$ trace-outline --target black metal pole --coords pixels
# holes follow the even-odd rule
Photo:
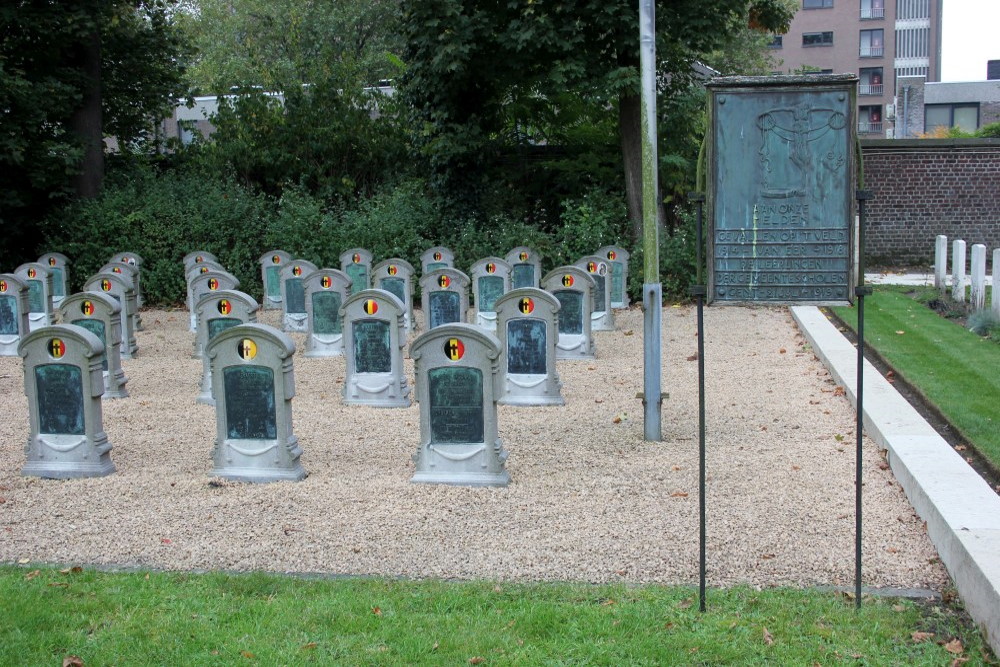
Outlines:
[[[696,298],[697,318],[697,345],[699,397],[699,608],[702,613],[706,610],[706,435],[704,333],[704,303],[707,291],[702,278],[703,212],[705,197],[700,193],[689,193],[689,198],[697,204],[696,229],[696,284],[691,286],[690,293]]]
[[[862,595],[862,471],[864,359],[864,297],[872,293],[872,289],[864,283],[865,266],[864,262],[865,242],[866,201],[871,198],[871,193],[860,189],[855,193],[859,209],[858,242],[858,282],[855,288],[855,295],[857,299],[857,366],[856,389],[856,461],[855,490],[856,517],[855,528],[855,592],[856,608],[860,610]]]

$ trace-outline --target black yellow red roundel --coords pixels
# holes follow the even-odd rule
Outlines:
[[[257,353],[257,345],[252,339],[244,338],[239,341],[237,350],[240,357],[245,360],[249,361],[256,357]]]
[[[464,356],[465,348],[464,343],[459,338],[450,338],[445,341],[444,349],[446,357],[451,361],[458,361]]]

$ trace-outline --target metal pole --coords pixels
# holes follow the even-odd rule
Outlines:
[[[691,286],[690,292],[696,299],[697,311],[699,418],[699,608],[702,613],[706,610],[706,573],[707,567],[706,532],[706,430],[705,385],[704,322],[704,303],[707,291],[702,281],[703,213],[705,197],[702,193],[689,193],[689,200],[695,202],[697,207],[696,228],[696,284]]]
[[[661,344],[662,288],[659,277],[659,226],[657,218],[658,202],[656,103],[655,15],[653,0],[640,0],[640,54],[641,76],[642,182],[644,278],[643,291],[644,321],[644,436],[646,441],[658,441],[662,439],[661,418]]]
[[[858,312],[857,344],[856,411],[856,452],[855,499],[856,508],[855,537],[855,597],[857,610],[861,608],[862,586],[862,457],[863,423],[864,326],[864,297],[872,293],[872,289],[864,284],[864,275],[865,227],[866,213],[865,202],[871,198],[871,192],[858,189],[856,196],[859,208],[858,243],[858,283],[855,288]]]

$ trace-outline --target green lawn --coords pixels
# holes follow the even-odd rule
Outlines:
[[[709,592],[709,612],[700,614],[693,589],[655,586],[417,582],[371,579],[312,579],[260,574],[113,573],[76,569],[57,569],[0,565],[0,665],[56,665],[75,655],[86,665],[392,664],[481,665],[593,664],[614,665],[772,664],[777,665],[950,665],[955,658],[969,658],[968,665],[992,664],[979,634],[953,610],[941,606],[886,599],[866,599],[859,613],[843,595],[791,589],[757,591],[745,588]]]
[[[968,331],[958,324],[939,315],[898,288],[877,287],[873,295],[865,299],[865,340],[885,358],[898,374],[922,393],[995,468],[1000,469],[1000,345]],[[856,308],[833,308],[836,314],[850,326],[856,328]]]

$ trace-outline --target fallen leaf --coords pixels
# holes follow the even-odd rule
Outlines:
[[[768,553],[766,554],[762,554],[760,557],[761,560],[767,560],[774,559],[777,555],[773,553]]]
[[[604,606],[612,606],[616,604],[616,600],[610,598],[603,601],[602,601],[601,605]]]
[[[698,354],[696,353],[687,357],[687,361],[694,361],[698,360]]]
[[[612,421],[614,424],[618,424],[622,422],[622,418],[619,416],[615,416],[612,420]]]
[[[50,587],[68,587],[69,585],[68,583],[64,582],[52,582],[47,585]]]
[[[769,646],[773,645],[774,641],[772,634],[768,631],[765,626],[763,629],[763,640],[765,644]]]
[[[632,330],[628,330],[623,333],[624,336],[630,336],[634,335],[634,331]]]
[[[244,650],[240,652],[242,656],[248,659],[253,659],[256,657],[252,652],[245,650]]]
[[[372,608],[372,613],[377,616],[382,616],[382,610],[377,606],[376,606]]]
[[[784,348],[780,348],[779,350],[779,354],[786,354],[786,349]]]
[[[897,612],[901,612],[905,611],[906,607],[905,606],[900,604],[901,605],[895,605],[893,606],[893,610]]]
[[[687,598],[678,603],[678,607],[682,609],[686,609],[691,607],[693,603],[694,599],[692,598]]]
[[[878,465],[879,469],[884,471],[890,469],[890,465],[886,462],[884,461],[880,461]]]
[[[469,659],[468,663],[474,665],[478,665],[483,663],[487,660],[486,659],[482,657],[477,656]]]
[[[503,591],[502,590],[501,586],[497,585],[496,584],[493,588],[493,591],[497,593],[501,593]]]
[[[793,465],[792,468],[793,471],[797,471],[801,470],[801,467],[797,465]]]
[[[317,642],[309,642],[300,647],[301,650],[311,650],[317,648]]]
[[[60,571],[61,574],[78,573],[82,572],[82,567],[78,566],[73,566],[75,567],[66,568]]]
[[[432,646],[431,650],[434,651],[436,651],[439,647],[439,642],[435,642]]]
[[[840,434],[836,434],[835,433],[834,438],[837,442],[841,442],[844,441],[844,436]]]
[[[37,570],[37,569],[30,572],[25,575],[25,580],[31,580],[35,578],[40,575],[40,570]]]
[[[957,657],[951,662],[951,667],[959,667],[963,664],[969,661],[969,658],[965,657]]]
[[[956,655],[963,653],[964,647],[962,643],[958,638],[954,638],[949,642],[943,645],[944,649],[949,652]]]
[[[69,655],[64,658],[62,663],[62,667],[84,667],[84,661],[78,656],[73,655]]]
[[[933,637],[935,633],[924,632],[920,631],[916,631],[911,633],[911,637],[914,642],[917,643],[925,641]]]
[[[20,564],[26,564],[30,562],[30,559],[28,558],[21,558],[23,559],[19,559],[18,562]]]
[[[171,544],[172,542],[170,539],[166,538],[161,538],[161,543],[164,544]]]
[[[673,492],[670,497],[687,497],[690,495],[686,492],[678,491]]]
[[[897,330],[895,333],[898,335],[903,335],[906,333],[902,330]]]
[[[627,574],[627,570],[621,569],[623,570],[616,570],[615,573],[619,576],[624,576]]]
[[[604,402],[604,400],[600,398],[596,398],[598,399],[595,399],[595,403],[600,404]]]
[[[894,554],[899,552],[899,549],[894,547],[887,547],[886,550],[889,554],[890,553]]]
[[[677,465],[672,466],[672,471],[678,471],[682,470],[682,467]]]
[[[833,392],[834,396],[841,396],[845,395],[845,388],[839,386],[835,388]]]
[[[961,452],[966,450],[968,448],[964,445],[957,445],[955,448],[955,450]]]

